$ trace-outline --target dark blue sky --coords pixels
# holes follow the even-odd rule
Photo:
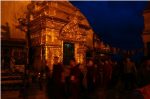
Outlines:
[[[95,33],[97,33],[102,40],[106,43],[113,47],[119,48],[121,49],[132,50],[136,49],[143,48],[143,42],[141,34],[144,28],[144,22],[143,11],[147,4],[147,2],[135,1],[114,1],[116,2],[112,1],[71,1],[71,3],[75,6],[80,9],[80,10],[87,18]]]

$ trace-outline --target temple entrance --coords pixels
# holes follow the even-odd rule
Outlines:
[[[64,42],[63,47],[63,61],[64,65],[69,65],[69,62],[71,58],[74,58],[74,50],[75,46],[74,48],[74,43],[66,42]]]

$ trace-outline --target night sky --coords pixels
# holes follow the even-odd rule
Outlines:
[[[142,36],[141,35],[144,29],[144,22],[143,11],[147,4],[147,2],[135,1],[112,1],[88,1],[72,1],[71,3],[75,6],[80,9],[80,10],[87,18],[95,33],[97,33],[104,43],[108,44],[112,47],[114,47],[127,50],[133,50],[143,48],[144,45],[143,44]]]

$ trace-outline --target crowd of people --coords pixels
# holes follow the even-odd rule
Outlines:
[[[133,90],[137,88],[141,87],[150,83],[150,60],[148,59],[138,63],[138,64],[134,62],[129,58],[127,57],[122,61],[117,62],[110,59],[99,59],[95,61],[95,59],[91,58],[87,59],[86,62],[85,68],[81,68],[83,64],[78,64],[74,58],[70,59],[70,63],[69,66],[65,66],[62,64],[58,62],[59,58],[60,57],[55,57],[54,60],[53,69],[52,73],[49,69],[47,63],[45,63],[45,68],[41,74],[45,74],[45,78],[46,86],[45,85],[46,91],[45,89],[48,98],[51,99],[82,99],[83,94],[89,95],[93,93],[99,88],[109,89],[118,88],[125,90]],[[39,79],[39,84],[42,88],[42,82],[43,78]],[[38,78],[43,77],[42,75]]]

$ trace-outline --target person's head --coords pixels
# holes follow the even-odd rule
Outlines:
[[[119,63],[116,61],[112,62],[116,65]]]
[[[93,60],[91,59],[89,59],[87,65],[89,66],[93,66],[94,64]]]
[[[76,63],[74,58],[73,57],[70,61],[70,65],[71,67],[75,67],[76,65]]]
[[[107,60],[105,60],[105,64],[108,64],[110,62]]]
[[[59,59],[59,57],[55,56],[54,59],[54,64],[57,64]]]
[[[127,57],[126,60],[126,62],[130,62],[131,60],[131,59]]]

